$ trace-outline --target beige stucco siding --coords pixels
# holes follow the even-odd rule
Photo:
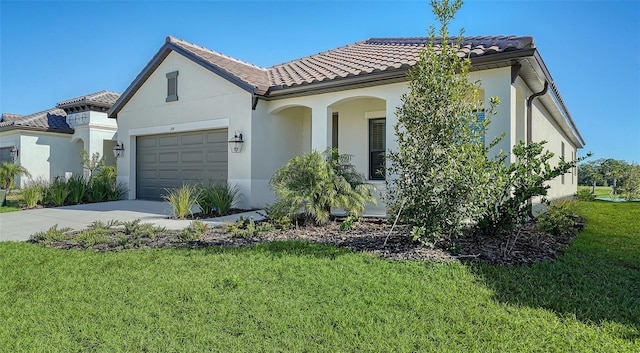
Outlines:
[[[82,175],[82,170],[80,154],[83,144],[71,142],[71,135],[40,132],[32,132],[24,131],[20,133],[20,141],[17,147],[19,150],[19,156],[16,162],[26,168],[29,172],[34,180],[51,180],[56,177],[65,177],[67,172],[71,172],[75,174]],[[21,178],[20,183],[23,187],[28,178]]]
[[[252,102],[250,93],[177,53],[171,52],[131,98],[118,114],[118,132],[117,139],[125,144],[125,155],[118,160],[118,180],[129,186],[128,198],[135,198],[136,163],[135,158],[135,145],[137,136],[212,129],[228,128],[230,134],[237,130],[246,135],[242,153],[228,154],[229,168],[228,181],[240,185],[243,196],[243,206],[251,205],[251,166],[250,153],[244,152],[251,150],[251,107]],[[178,101],[166,102],[167,92],[167,81],[166,74],[178,70]]]
[[[571,160],[576,151],[576,147],[572,145],[567,136],[560,132],[561,130],[555,121],[551,119],[549,114],[540,101],[536,100],[533,104],[532,109],[533,118],[532,125],[532,138],[533,142],[546,141],[545,149],[553,153],[554,157],[550,161],[551,166],[556,166],[561,156],[564,148],[564,157],[567,161]],[[548,194],[549,199],[555,199],[570,196],[576,193],[577,189],[577,182],[571,172],[564,175],[564,177],[560,176],[548,182],[549,187]]]

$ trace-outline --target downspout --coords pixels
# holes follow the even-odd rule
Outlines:
[[[528,97],[526,101],[527,111],[527,129],[526,144],[529,145],[532,141],[532,123],[533,119],[532,114],[532,108],[533,100],[538,97],[546,94],[548,87],[548,81],[545,80],[544,86],[541,92],[534,93]],[[532,201],[530,198],[527,202],[528,211],[530,219],[534,219],[535,218],[533,214],[532,205]]]
[[[532,108],[533,100],[538,97],[546,94],[548,87],[548,81],[545,80],[544,86],[541,92],[534,93],[528,97],[526,102],[527,112],[527,130],[526,145],[530,144],[532,141],[532,123],[533,119],[532,114]]]

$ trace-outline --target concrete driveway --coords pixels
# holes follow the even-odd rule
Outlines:
[[[95,221],[105,221],[116,220],[124,222],[139,219],[144,223],[151,223],[173,230],[185,229],[192,222],[189,220],[175,220],[167,218],[174,214],[169,204],[165,202],[138,200],[118,200],[120,201],[107,202],[61,207],[37,209],[4,213],[0,213],[0,241],[26,241],[34,233],[47,230],[57,224],[59,228],[69,227],[75,230],[83,229]],[[240,216],[251,217],[256,220],[262,219],[261,215],[255,211],[234,215],[204,220],[212,226],[218,226],[228,221],[233,221]]]

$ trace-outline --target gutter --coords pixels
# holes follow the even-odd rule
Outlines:
[[[526,101],[527,113],[527,131],[526,142],[528,146],[532,141],[532,119],[533,121],[532,112],[532,105],[534,99],[543,95],[547,92],[549,84],[545,78],[543,90],[539,92],[534,93],[528,97]]]

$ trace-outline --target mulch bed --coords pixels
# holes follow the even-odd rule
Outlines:
[[[306,226],[284,231],[275,231],[248,238],[233,237],[222,228],[209,229],[204,236],[195,241],[182,242],[178,238],[179,231],[170,231],[159,234],[154,238],[138,238],[128,243],[129,247],[122,247],[121,237],[110,242],[86,247],[81,243],[70,241],[54,242],[48,246],[64,249],[82,249],[86,248],[104,251],[118,251],[130,248],[153,248],[173,246],[203,247],[216,246],[245,246],[276,241],[291,240],[307,241],[341,247],[383,258],[396,260],[483,261],[494,264],[508,265],[527,264],[554,260],[560,256],[576,236],[578,228],[568,233],[557,236],[539,233],[532,222],[524,226],[519,234],[501,238],[491,237],[464,237],[441,244],[437,247],[429,247],[410,240],[407,227],[397,227],[390,233],[391,227],[385,219],[362,219],[350,230],[344,231],[340,229],[341,219],[335,220],[324,226]]]

